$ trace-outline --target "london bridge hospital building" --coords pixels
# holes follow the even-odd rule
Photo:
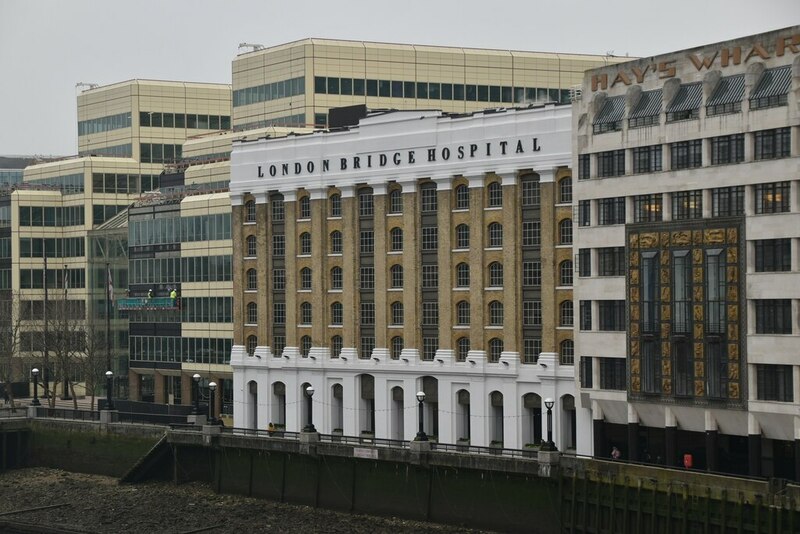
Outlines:
[[[235,262],[234,289],[234,407],[237,426],[298,431],[306,425],[311,401],[314,425],[320,432],[412,440],[418,428],[417,391],[425,392],[423,419],[426,433],[442,442],[519,448],[542,441],[544,399],[553,398],[554,441],[561,448],[573,448],[589,425],[588,410],[576,411],[573,363],[571,121],[570,106],[550,104],[533,108],[503,109],[459,115],[433,111],[374,112],[350,128],[234,144],[231,168]],[[310,384],[316,392],[310,399],[305,391]]]

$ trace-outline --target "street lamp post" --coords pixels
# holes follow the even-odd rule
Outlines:
[[[306,392],[308,396],[308,421],[307,425],[303,428],[303,432],[316,432],[313,422],[312,418],[313,412],[312,406],[313,402],[313,397],[315,390],[310,384],[306,389]]]
[[[545,406],[547,410],[547,441],[542,445],[541,450],[546,451],[556,451],[557,449],[553,441],[552,434],[552,409],[554,405],[554,400],[548,397],[544,401]]]
[[[39,368],[34,368],[30,371],[33,377],[34,387],[34,394],[33,399],[30,406],[40,406],[40,402],[38,398],[38,382]]]
[[[217,387],[216,382],[211,381],[208,385],[210,391],[209,412],[209,423],[213,425],[215,422],[215,391]]]
[[[107,400],[107,405],[106,410],[112,410],[114,409],[112,397],[113,383],[113,372],[110,370],[105,373],[106,378]]]
[[[197,372],[192,377],[194,386],[195,394],[195,400],[192,411],[192,415],[199,415],[199,397],[200,395],[199,384],[201,377]]]
[[[416,395],[418,401],[419,417],[419,430],[416,436],[415,441],[428,441],[428,438],[424,431],[424,406],[425,394],[423,391],[419,391]]]

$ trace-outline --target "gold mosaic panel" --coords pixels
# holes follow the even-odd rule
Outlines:
[[[639,375],[640,371],[640,361],[638,358],[630,361],[630,366],[631,374],[634,375]]]
[[[727,266],[727,283],[734,284],[738,282],[738,266]]]
[[[671,300],[671,288],[667,285],[662,285],[660,289],[660,297],[662,302],[670,302]]]
[[[704,344],[701,342],[695,342],[694,345],[694,355],[695,359],[703,359],[704,357]]]
[[[631,321],[638,321],[640,318],[640,308],[637,306],[631,306],[630,309],[630,317]]]
[[[725,229],[709,229],[704,231],[704,242],[707,244],[723,244],[725,241]]]
[[[740,371],[738,363],[730,363],[728,367],[728,376],[729,380],[739,380],[740,376],[739,370]]]
[[[738,343],[728,343],[728,359],[731,361],[739,361],[739,347]]]
[[[639,283],[639,270],[637,269],[630,269],[629,278],[631,286],[632,285],[638,285]]]
[[[740,390],[738,382],[729,382],[728,386],[729,398],[732,399],[739,399],[740,395]]]
[[[640,387],[640,378],[637,376],[632,376],[631,379],[631,391],[635,393],[639,393],[641,388]]]
[[[660,271],[660,279],[659,281],[663,291],[663,289],[668,287],[670,283],[670,270],[667,268],[661,268]]]
[[[657,248],[659,245],[659,234],[655,232],[649,233],[641,233],[639,236],[639,244],[641,248]]]
[[[738,311],[739,309],[737,304],[729,304],[727,307],[727,318],[729,322],[738,322]]]
[[[666,359],[671,357],[671,346],[669,342],[664,340],[661,344],[662,351],[662,357]]]
[[[669,322],[663,321],[661,324],[661,337],[667,339],[670,337],[671,333],[671,325]]]
[[[693,318],[696,324],[697,322],[702,323],[704,314],[704,309],[703,305],[694,305],[692,306],[693,312]]]
[[[638,267],[640,263],[640,257],[639,253],[633,252],[629,254],[629,263],[631,267]]]
[[[728,228],[727,231],[727,239],[729,244],[737,244],[738,242],[738,232],[736,228]]]
[[[685,246],[691,244],[691,232],[687,231],[677,231],[671,233],[671,242],[673,246]]]
[[[660,244],[661,248],[665,248],[670,246],[670,236],[669,232],[661,232],[660,235]]]
[[[639,247],[639,234],[633,233],[629,235],[629,247],[632,249],[638,249]]]
[[[734,341],[739,339],[739,326],[736,324],[729,324],[728,327],[728,338],[730,341]]]
[[[703,286],[695,286],[693,289],[693,298],[694,302],[703,302],[704,294],[704,290]]]
[[[738,294],[739,294],[737,286],[729,286],[727,289],[727,300],[730,302],[738,302]]]
[[[738,249],[735,247],[731,247],[727,249],[727,263],[734,264],[738,263]]]
[[[705,385],[703,380],[695,380],[695,396],[698,397],[703,397],[705,393]]]
[[[671,306],[668,304],[666,304],[661,306],[661,319],[664,321],[670,321],[671,319]]]
[[[692,256],[693,264],[698,266],[702,266],[703,264],[703,250],[701,249],[693,249],[692,252]]]
[[[670,378],[662,378],[662,393],[666,395],[672,395],[671,380]]]
[[[671,360],[667,358],[663,358],[665,359],[662,359],[662,375],[665,376],[671,376]]]
[[[698,323],[693,324],[694,331],[694,339],[702,340],[704,333],[704,326],[702,322]]]
[[[660,263],[662,267],[667,266],[670,264],[670,255],[668,254],[661,254],[660,257]]]
[[[700,230],[695,230],[692,232],[693,236],[693,243],[696,245],[702,245],[703,241],[703,232]]]
[[[695,361],[694,364],[694,374],[696,378],[702,378],[705,376],[704,371],[704,362],[702,361]]]
[[[631,332],[630,333],[631,337],[638,338],[639,336],[640,329],[639,327],[639,323],[631,323],[630,328]]]
[[[703,282],[703,268],[701,267],[695,267],[692,269],[693,283],[696,284],[702,284]]]
[[[635,286],[631,286],[630,289],[630,299],[632,303],[639,303],[640,299],[640,294],[639,287]]]

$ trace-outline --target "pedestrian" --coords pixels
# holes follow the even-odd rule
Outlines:
[[[4,405],[8,405],[10,400],[9,397],[7,390],[4,387],[3,392],[3,401]]]
[[[621,451],[615,446],[612,447],[611,456],[612,460],[616,460],[620,459],[621,455]]]
[[[152,288],[150,290],[149,288],[147,294],[147,298],[148,300],[152,299],[153,295],[153,291]]]
[[[177,295],[176,287],[175,289],[174,286],[171,290],[169,295],[171,299],[173,308],[176,307]]]

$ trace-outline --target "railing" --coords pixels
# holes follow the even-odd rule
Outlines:
[[[474,446],[467,444],[448,444],[435,442],[431,442],[431,451],[460,453],[474,455],[483,455],[500,456],[518,458],[537,458],[537,449],[516,449],[497,447]]]
[[[73,420],[96,421],[100,420],[100,413],[97,411],[74,409],[40,407],[42,406],[36,408],[36,416],[42,418],[68,419]]]
[[[161,425],[186,424],[187,419],[187,415],[171,414],[145,413],[128,412],[118,412],[118,422],[137,423],[143,423]]]
[[[173,299],[169,297],[131,297],[127,298],[122,298],[117,300],[117,310],[122,311],[151,310],[178,310],[179,299]]]
[[[251,429],[243,428],[233,428],[223,427],[221,432],[227,434],[250,437],[275,438],[294,440],[299,440],[300,432],[295,432],[285,431],[280,429],[270,430]]]

